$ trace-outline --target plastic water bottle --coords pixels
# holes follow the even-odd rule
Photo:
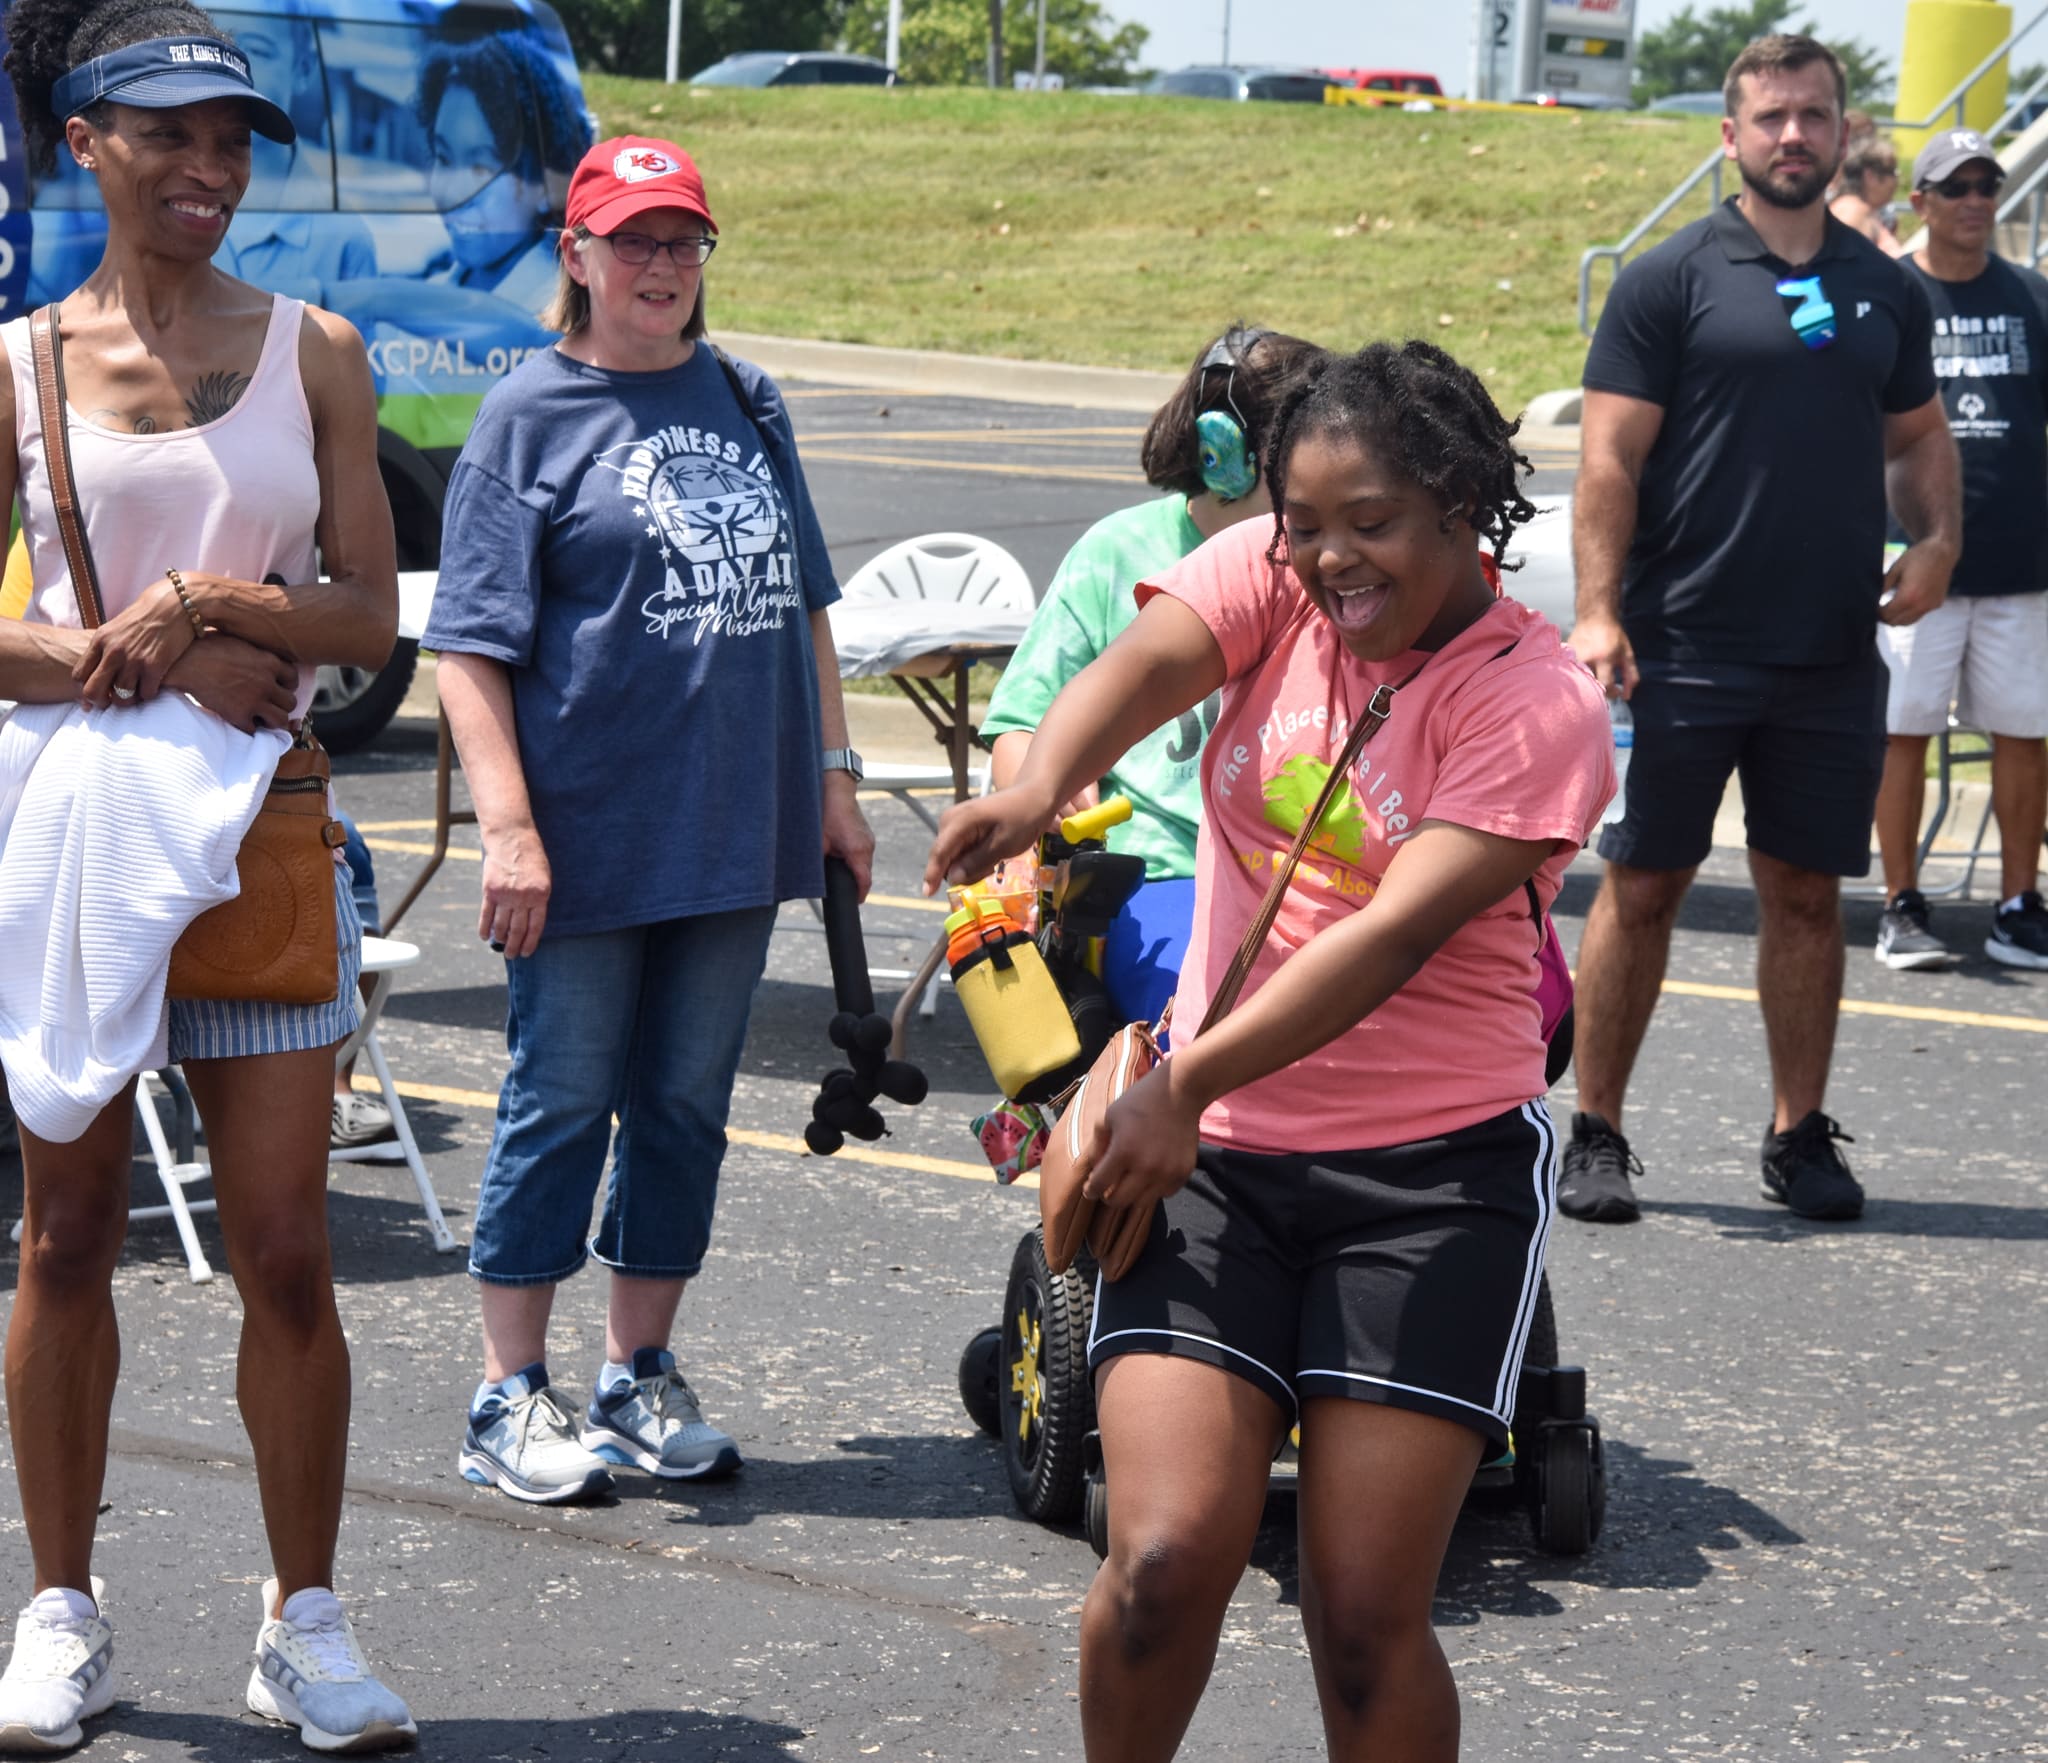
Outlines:
[[[1622,820],[1626,801],[1626,781],[1633,742],[1633,717],[1625,700],[1609,699],[1610,719],[1614,745],[1614,764],[1617,782],[1616,793],[1603,814],[1600,825],[1612,825]]]

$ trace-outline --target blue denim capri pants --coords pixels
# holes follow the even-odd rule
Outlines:
[[[544,937],[532,956],[507,961],[509,1069],[501,1093],[472,1236],[470,1273],[483,1282],[508,1285],[553,1284],[578,1271],[589,1253],[621,1275],[681,1279],[698,1274],[708,1249],[731,1097],[755,989],[763,971],[777,909],[772,905],[675,919],[592,934]],[[586,1236],[609,1148],[612,1177],[597,1231]]]

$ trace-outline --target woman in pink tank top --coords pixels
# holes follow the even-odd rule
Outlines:
[[[290,118],[257,91],[228,33],[186,0],[16,0],[7,15],[7,61],[31,158],[46,174],[63,153],[97,178],[109,225],[101,264],[57,309],[78,498],[102,588],[106,622],[88,634],[74,602],[52,505],[25,320],[0,328],[10,371],[0,375],[0,506],[18,494],[38,588],[25,620],[0,624],[0,697],[36,704],[82,703],[117,728],[124,707],[179,692],[242,731],[282,727],[304,713],[316,664],[381,667],[394,643],[397,606],[393,529],[376,462],[374,393],[363,341],[345,321],[232,280],[212,263],[251,175],[251,133],[290,143]],[[335,1044],[354,1026],[358,926],[345,881],[337,887],[343,982],[335,1005],[171,1004],[170,1043],[204,1119],[219,1216],[245,1315],[241,1392],[273,1564],[246,1702],[320,1749],[361,1751],[404,1742],[416,1729],[403,1702],[369,1674],[332,1588],[350,1408],[350,1364],[334,1301],[325,1210]],[[25,1197],[19,1280],[6,1347],[8,1416],[36,1583],[0,1687],[0,1751],[68,1749],[115,1699],[111,1632],[90,1567],[120,1348],[110,1285],[127,1224],[133,1080],[69,1143],[21,1130]]]

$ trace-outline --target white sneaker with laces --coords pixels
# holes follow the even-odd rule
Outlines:
[[[297,1727],[304,1745],[316,1751],[358,1753],[396,1748],[416,1736],[418,1729],[402,1699],[371,1675],[339,1599],[327,1588],[306,1588],[292,1595],[275,1618],[268,1615],[279,1589],[274,1578],[262,1588],[266,1618],[258,1633],[253,1671],[246,1697],[248,1708],[266,1718]]]
[[[92,1578],[90,1596],[65,1588],[50,1588],[37,1595],[18,1617],[13,1652],[0,1679],[0,1752],[12,1754],[53,1754],[70,1750],[83,1742],[82,1721],[109,1710],[115,1698],[111,1666],[114,1637],[100,1607],[104,1594],[103,1580]]]
[[[545,1371],[537,1364],[504,1381],[481,1407],[471,1412],[459,1460],[460,1474],[474,1485],[495,1486],[514,1499],[536,1504],[564,1504],[596,1498],[610,1492],[615,1484],[605,1462],[578,1442],[576,1421],[545,1380]]]
[[[721,1479],[740,1470],[743,1459],[733,1438],[705,1420],[693,1390],[677,1368],[674,1355],[665,1349],[639,1348],[633,1353],[633,1379],[596,1392],[586,1412],[580,1434],[582,1446],[611,1463],[640,1468],[659,1477],[673,1479]]]

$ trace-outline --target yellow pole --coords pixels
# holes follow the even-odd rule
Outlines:
[[[1915,122],[1926,117],[1970,72],[2012,34],[2012,8],[1998,0],[1908,0],[1895,115]],[[1987,132],[2005,109],[2008,69],[2003,59],[1985,74],[1965,100],[1965,126]],[[1901,128],[1894,130],[1894,140],[1902,161],[1914,157],[1932,130]],[[1935,128],[1956,127],[1954,112],[1932,119]]]

